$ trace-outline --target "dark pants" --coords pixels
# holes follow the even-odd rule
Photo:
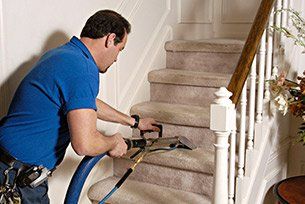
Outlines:
[[[17,190],[20,195],[22,199],[22,204],[48,204],[50,203],[48,195],[48,185],[47,181],[35,188],[32,188],[27,186],[25,187],[21,187],[17,186]],[[2,185],[5,181],[4,171],[8,168],[8,165],[4,164],[1,160],[0,163],[0,185]],[[13,170],[11,171],[10,172],[10,183],[12,183],[15,178],[15,171]]]

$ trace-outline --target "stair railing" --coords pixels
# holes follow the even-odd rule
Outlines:
[[[242,199],[245,195],[246,190],[240,185],[245,177],[249,177],[251,173],[251,152],[260,148],[260,141],[265,131],[263,127],[263,121],[267,120],[269,116],[266,111],[269,106],[270,97],[269,84],[265,81],[278,74],[277,73],[280,66],[281,37],[279,33],[273,31],[272,26],[286,26],[287,22],[287,13],[283,12],[274,13],[275,10],[283,9],[287,9],[289,4],[289,0],[278,0],[274,7],[275,0],[262,0],[249,34],[236,67],[235,71],[227,88],[222,87],[215,93],[216,97],[214,102],[211,106],[210,114],[211,118],[210,125],[210,129],[214,131],[216,136],[215,147],[215,166],[214,177],[213,200],[213,204],[236,203],[242,203]],[[240,101],[240,113],[236,113],[236,105]],[[236,126],[237,118],[237,114],[239,119],[238,132]],[[236,135],[239,136],[239,142],[237,147]],[[246,84],[249,80],[249,86]],[[235,158],[237,154],[239,159]],[[236,159],[238,162],[236,166]]]

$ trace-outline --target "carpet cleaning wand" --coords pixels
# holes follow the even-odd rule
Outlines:
[[[147,131],[145,132],[141,131],[141,139],[125,139],[125,141],[128,146],[128,150],[138,148],[138,150],[129,158],[135,162],[126,172],[124,175],[115,186],[99,203],[103,203],[110,198],[113,193],[121,186],[128,177],[135,169],[138,164],[147,156],[151,154],[169,151],[179,148],[189,149],[191,150],[197,148],[186,137],[180,136],[163,138],[162,135],[163,129],[161,124],[157,126],[160,130],[158,138],[145,138],[144,135]],[[93,157],[85,156],[82,160],[74,174],[71,181],[67,191],[64,203],[67,204],[73,204],[78,203],[81,191],[88,176],[92,169],[107,153],[106,153]]]
[[[196,146],[191,143],[187,138],[182,136],[176,137],[162,138],[162,133],[161,136],[159,134],[159,138],[147,138],[149,139],[144,138],[144,134],[142,139],[132,139],[134,140],[126,139],[125,141],[128,146],[128,149],[133,148],[139,148],[139,150],[129,158],[133,159],[135,163],[134,163],[132,167],[129,168],[123,176],[117,183],[114,187],[99,203],[100,204],[105,204],[105,203],[111,196],[125,181],[129,176],[135,169],[138,164],[147,156],[153,152],[160,152],[169,151],[173,150],[177,148],[183,148],[192,150],[196,148]],[[135,159],[133,158],[138,157]]]

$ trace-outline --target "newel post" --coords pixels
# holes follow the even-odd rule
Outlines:
[[[211,106],[210,113],[210,129],[214,131],[216,138],[214,146],[215,146],[215,156],[214,161],[215,169],[214,173],[213,196],[213,204],[228,204],[228,147],[229,149],[228,139],[234,123],[235,118],[231,118],[235,116],[234,112],[235,110],[234,105],[230,99],[232,93],[228,91],[225,87],[221,87],[215,94],[216,98]]]

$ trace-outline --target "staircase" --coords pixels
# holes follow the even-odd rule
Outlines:
[[[152,117],[163,124],[163,137],[185,136],[199,147],[195,150],[177,150],[165,153],[152,155],[139,164],[133,173],[116,193],[109,199],[109,203],[142,203],[156,204],[169,203],[189,204],[196,203],[211,203],[213,184],[214,156],[214,134],[209,128],[209,107],[214,98],[214,94],[218,87],[227,85],[240,55],[244,42],[239,40],[219,39],[210,39],[212,40],[190,41],[175,40],[166,43],[165,48],[167,52],[167,68],[151,71],[148,76],[151,86],[151,100],[136,105],[131,108],[131,114],[137,114],[141,117]],[[90,200],[95,203],[102,199],[113,187],[118,180],[132,164],[127,158],[114,159],[114,176],[100,181],[92,186],[88,193]],[[136,129],[133,133],[134,137],[138,137],[139,133]]]

